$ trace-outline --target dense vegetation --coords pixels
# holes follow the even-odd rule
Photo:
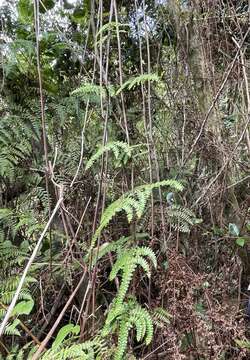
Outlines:
[[[249,0],[109,0],[10,0],[1,2],[1,13],[0,182],[0,359],[116,359],[199,359],[249,359],[250,342],[247,312],[250,272],[250,162],[250,91],[250,55]]]

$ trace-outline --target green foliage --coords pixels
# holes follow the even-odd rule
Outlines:
[[[150,236],[146,233],[137,233],[131,236],[125,237],[124,236],[117,240],[110,243],[106,243],[102,244],[100,248],[95,248],[93,249],[92,260],[92,266],[94,266],[98,260],[104,258],[107,254],[111,252],[115,252],[118,256],[125,252],[127,248],[135,242],[144,239],[148,238]],[[88,256],[86,256],[85,258],[86,262],[88,260]]]
[[[172,225],[174,229],[184,233],[188,233],[193,225],[197,224],[201,222],[201,220],[196,218],[195,214],[189,209],[181,206],[179,205],[173,205],[167,209],[167,214],[169,217],[170,224]]]
[[[246,239],[242,237],[240,237],[236,239],[236,244],[241,247],[245,247],[244,246],[246,242]]]
[[[105,34],[105,32],[116,31],[116,27],[118,26],[119,28],[122,27],[127,27],[130,25],[128,24],[117,23],[113,21],[111,21],[107,23],[102,26],[97,33],[96,36],[97,40],[99,38],[101,34]],[[120,32],[122,31],[121,29]]]
[[[7,307],[10,303],[16,291],[16,289],[20,281],[21,274],[20,273],[20,268],[24,263],[26,259],[26,253],[15,246],[9,241],[0,242],[0,320],[4,317]],[[18,300],[21,300],[15,306],[11,315],[11,320],[5,329],[5,335],[21,335],[17,328],[20,322],[17,318],[22,315],[29,315],[32,310],[34,305],[34,301],[32,297],[30,289],[30,285],[36,282],[35,278],[31,276],[27,276],[25,279],[24,285],[19,295]]]
[[[39,205],[43,210],[45,215],[47,214],[49,210],[49,206],[51,205],[51,199],[49,195],[46,190],[42,187],[38,185],[37,186],[30,190],[25,199],[25,202],[27,205],[31,204],[34,206]],[[22,204],[24,208],[24,200]]]
[[[11,210],[7,208],[0,209],[0,226],[5,230],[9,232],[9,236],[14,240],[18,235],[21,231],[25,230],[26,236],[26,240],[32,239],[33,235],[38,233],[38,231],[42,229],[42,225],[35,216],[37,214],[33,214],[30,212],[28,207],[31,202],[35,205],[36,202],[41,200],[35,196],[40,193],[39,189],[38,187],[37,191],[31,191],[25,198],[21,197],[17,200],[20,201],[20,206],[16,205],[16,211]],[[48,203],[44,203],[44,213],[46,214],[48,211]],[[44,193],[42,190],[42,196]],[[47,196],[44,198],[48,199]]]
[[[118,258],[116,262],[113,266],[109,278],[111,281],[114,280],[118,273],[121,272],[122,274],[122,278],[118,293],[115,301],[118,303],[122,303],[125,297],[129,287],[130,282],[137,267],[139,265],[142,267],[148,277],[150,278],[151,274],[150,268],[148,263],[144,257],[148,257],[152,262],[155,268],[157,267],[157,260],[155,255],[153,251],[148,247],[136,247],[129,250],[123,252]]]
[[[129,26],[129,24],[115,23],[117,22],[110,21],[102,26],[96,35],[96,46],[101,46],[99,45],[106,43],[104,42],[111,39],[109,38],[115,37],[117,36],[117,32],[118,30],[119,34],[123,33],[126,34]],[[125,27],[126,29],[121,29]]]
[[[21,351],[18,346],[19,345],[14,345],[10,350],[9,354],[6,356],[4,355],[3,357],[0,353],[0,360],[26,360],[27,358],[27,356],[24,354],[26,353],[28,348],[30,347],[30,343],[27,344],[22,347]],[[30,355],[29,353],[28,358],[29,360],[30,358],[29,354]]]
[[[161,307],[158,307],[153,310],[151,314],[153,321],[155,325],[161,328],[169,324],[170,324],[170,320],[172,317],[170,313],[168,311]]]
[[[23,251],[18,247],[14,245],[9,241],[0,241],[0,271],[3,275],[7,273],[7,274],[11,274],[15,268],[15,266],[19,266],[25,261],[26,257],[26,253]]]
[[[135,214],[139,220],[145,210],[148,198],[153,190],[162,186],[168,186],[178,191],[182,191],[183,187],[179,181],[173,180],[164,180],[152,184],[142,185],[127,193],[123,195],[118,199],[106,208],[102,216],[100,224],[93,237],[91,244],[91,248],[93,248],[97,239],[100,235],[103,229],[108,225],[112,218],[120,212],[125,211],[127,216],[128,222],[131,222]]]
[[[28,275],[4,333],[1,349],[5,360],[26,360],[35,348],[29,337],[24,335],[23,323],[38,337],[45,336],[76,284],[83,267],[88,267],[88,289],[81,314],[75,312],[85,291],[85,283],[65,313],[54,343],[41,356],[45,359],[128,359],[135,348],[139,357],[156,350],[153,343],[151,349],[144,349],[152,340],[153,324],[163,329],[171,320],[171,315],[163,308],[151,309],[152,304],[167,303],[163,298],[172,292],[162,286],[165,273],[172,268],[172,258],[162,257],[172,252],[176,236],[176,246],[192,271],[193,239],[188,232],[201,222],[194,213],[204,214],[205,226],[197,226],[195,250],[203,262],[195,264],[195,273],[203,276],[204,269],[215,271],[230,258],[236,247],[238,257],[246,253],[235,246],[247,248],[249,226],[240,229],[232,222],[226,231],[222,224],[233,220],[237,209],[237,217],[249,223],[248,201],[246,197],[248,174],[248,135],[246,129],[246,99],[248,55],[245,41],[238,50],[242,71],[230,67],[229,48],[234,54],[238,47],[224,29],[233,29],[237,40],[245,33],[248,17],[246,1],[213,6],[191,2],[157,1],[137,2],[121,1],[111,2],[42,0],[39,4],[39,37],[34,31],[34,0],[12,0],[0,5],[1,32],[0,167],[0,322],[3,317],[20,281],[21,274],[58,198],[56,183],[64,184],[64,200],[52,223]],[[222,327],[209,330],[210,354],[237,357],[239,352],[232,344],[231,332],[240,339],[243,333],[241,321],[237,318],[232,332],[226,321]],[[203,339],[196,338],[196,323],[191,323],[192,333],[179,321],[178,314],[173,314],[175,335],[171,337],[171,348],[181,350],[191,348],[194,353],[209,357],[203,350]],[[78,323],[69,325],[84,314],[86,321],[85,334],[90,340],[80,344]],[[150,288],[148,279],[156,265],[156,253],[163,261],[152,281],[151,302],[147,303],[146,295]],[[207,113],[214,93],[218,79],[226,80],[215,98],[216,112]],[[44,110],[48,157],[45,163],[41,120],[41,111]],[[130,298],[129,291],[132,279],[141,287],[137,301]],[[174,301],[185,301],[186,291],[179,293],[177,280]],[[211,301],[216,305],[220,296],[218,288],[215,292],[217,301],[213,301],[213,282],[209,279]],[[200,298],[205,292],[195,289],[195,304],[206,304]],[[223,352],[217,338],[218,332],[228,345]],[[159,202],[159,188],[167,186],[165,196]],[[169,273],[170,281],[181,274],[178,269]],[[232,242],[216,241],[217,237],[227,237],[232,236]],[[216,262],[209,248],[216,243]],[[181,183],[187,184],[185,195],[175,195],[184,188]],[[246,340],[236,340],[237,345],[246,348]],[[53,167],[53,175],[46,167],[47,160]],[[42,80],[42,100],[40,96],[39,72]],[[100,177],[100,163],[104,159],[105,165]],[[96,334],[89,331],[92,320]],[[104,138],[107,143],[96,148]],[[218,319],[224,317],[215,309]],[[166,180],[153,183],[157,179],[182,179]],[[219,279],[226,272],[219,270]],[[177,237],[175,231],[184,233]],[[169,351],[169,358],[176,356]],[[211,322],[207,311],[207,323]]]
[[[32,117],[29,113],[24,112],[19,115],[7,115],[2,118],[0,124],[0,176],[6,177],[8,179],[13,180],[17,174],[19,169],[28,158],[34,154],[34,150],[32,147],[32,142],[34,145],[36,141],[40,141],[39,136],[39,129],[37,129],[37,125],[33,126]],[[15,111],[19,111],[19,108],[15,108]],[[22,121],[19,120],[22,115]]]
[[[83,84],[83,85],[71,92],[71,95],[77,97],[86,102],[88,101],[95,104],[100,104],[101,97],[104,100],[107,96],[108,95],[113,96],[114,94],[114,90],[112,86],[105,87],[105,88],[95,84],[89,83],[88,83]]]
[[[79,360],[90,360],[101,359],[101,354],[105,353],[106,349],[106,345],[104,340],[100,337],[96,336],[93,340],[84,342],[80,344],[74,343],[71,345],[56,346],[56,348],[53,348],[45,352],[41,359],[42,360],[72,360],[70,359]]]
[[[8,178],[13,179],[14,175],[15,166],[29,155],[31,151],[30,143],[27,141],[19,141],[14,145],[12,142],[14,138],[13,133],[9,133],[5,132],[5,129],[0,129],[0,141],[1,145],[0,162],[0,175]],[[6,137],[9,136],[9,138]]]
[[[250,350],[250,341],[246,340],[242,340],[236,339],[235,342],[238,346],[239,347],[241,348]]]
[[[116,261],[112,268],[109,278],[112,282],[119,273],[121,273],[121,280],[118,292],[113,301],[111,308],[108,313],[106,321],[102,331],[102,335],[105,336],[117,330],[118,332],[118,343],[114,358],[116,360],[122,359],[127,346],[128,338],[130,330],[135,326],[136,332],[136,338],[138,342],[145,341],[147,346],[152,341],[153,335],[153,326],[152,319],[148,311],[139,305],[134,298],[130,298],[127,302],[124,301],[132,278],[136,268],[140,265],[143,269],[148,277],[150,277],[151,273],[149,264],[145,257],[150,259],[156,269],[157,265],[157,260],[153,251],[147,247],[134,247],[120,252]],[[123,240],[128,240],[123,238],[116,242],[116,250],[120,248]]]
[[[33,19],[34,15],[34,9],[33,4],[31,0],[19,0],[18,5],[18,11],[20,20],[25,23],[31,23]]]
[[[69,334],[73,334],[78,335],[80,331],[80,327],[81,326],[72,324],[68,324],[64,326],[59,330],[59,331],[52,345],[52,349],[55,349],[61,345],[65,339]]]
[[[160,82],[160,80],[157,74],[144,74],[135,77],[128,80],[117,90],[116,95],[117,95],[123,91],[125,89],[131,90],[132,89],[137,86],[144,84],[144,83],[149,81],[152,82]]]
[[[118,342],[117,347],[114,358],[115,360],[119,360],[124,359],[124,355],[127,345],[129,333],[134,327],[136,331],[136,338],[137,342],[145,341],[146,345],[150,344],[152,340],[153,336],[153,325],[151,317],[148,311],[140,306],[134,298],[130,298],[127,302],[122,303],[114,301],[106,319],[105,325],[102,331],[102,335],[105,336],[117,329],[118,333]]]
[[[5,330],[4,334],[8,336],[21,336],[21,334],[17,328],[17,327],[20,323],[20,320],[16,319],[11,323],[8,323],[5,329]]]
[[[17,304],[14,308],[12,312],[12,316],[26,315],[29,315],[33,308],[34,304],[34,303],[33,299],[31,299],[27,301],[22,301]]]
[[[124,157],[125,156],[130,159],[132,153],[131,148],[127,143],[123,142],[115,141],[117,142],[110,142],[104,146],[100,146],[100,147],[95,153],[88,161],[85,167],[85,171],[91,168],[96,161],[102,157],[105,152],[111,151],[114,155],[116,159],[117,160]]]

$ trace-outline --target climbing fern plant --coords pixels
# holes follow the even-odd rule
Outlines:
[[[129,238],[120,238],[113,246],[112,242],[100,250],[103,256],[108,252],[116,251],[117,259],[112,268],[109,278],[112,282],[119,274],[121,277],[120,285],[117,294],[112,303],[101,335],[105,336],[116,331],[118,332],[118,342],[114,357],[115,360],[120,360],[124,359],[124,355],[127,345],[129,333],[133,327],[136,331],[136,338],[138,342],[143,341],[148,345],[151,341],[153,337],[153,320],[149,312],[138,304],[135,299],[130,298],[126,299],[130,283],[137,267],[141,266],[147,277],[150,278],[151,272],[149,260],[156,269],[157,265],[157,260],[153,251],[148,247],[141,247],[123,248]],[[129,223],[135,217],[140,218],[145,210],[148,198],[153,190],[162,186],[168,186],[177,191],[183,190],[182,184],[175,180],[165,180],[160,182],[140,186],[122,196],[106,208],[103,214],[99,225],[92,239],[90,251],[94,253],[94,248],[97,239],[101,234],[102,230],[107,226],[113,217],[121,211],[125,211]],[[101,256],[97,254],[92,260],[96,262]]]
[[[106,208],[102,216],[99,227],[97,229],[92,239],[90,250],[92,250],[95,245],[97,239],[100,235],[103,229],[108,225],[112,218],[120,212],[125,211],[127,216],[128,222],[131,222],[135,215],[139,219],[143,214],[145,210],[147,202],[153,190],[162,186],[168,186],[177,191],[183,191],[183,186],[179,181],[175,180],[165,180],[151,184],[143,185],[139,186],[133,190],[123,195]]]

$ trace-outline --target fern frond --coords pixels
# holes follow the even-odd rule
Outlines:
[[[151,317],[149,313],[146,309],[141,308],[139,312],[140,316],[143,317],[146,323],[146,328],[145,341],[146,345],[149,345],[151,342],[153,338],[153,323]]]
[[[186,233],[190,231],[190,227],[199,222],[201,222],[196,217],[194,213],[189,209],[178,205],[172,205],[169,209],[168,207],[167,213],[171,221],[171,224],[175,230],[178,230],[182,232]]]
[[[142,257],[144,256],[148,257],[153,262],[155,269],[157,265],[157,260],[155,255],[151,249],[147,247],[137,247],[126,251],[120,255],[115,263],[112,268],[109,278],[112,281],[117,275],[120,270],[122,274],[122,278],[119,290],[116,298],[116,302],[121,304],[125,297],[129,287],[134,272],[139,264],[144,270],[147,276],[150,277],[151,273],[149,265],[147,261]]]
[[[106,255],[111,252],[116,252],[118,257],[119,257],[121,253],[125,248],[129,248],[129,247],[134,241],[144,239],[149,237],[149,233],[136,233],[136,234],[126,237],[122,237],[116,241],[110,242],[112,243],[107,243],[107,242],[101,245],[100,248],[95,248],[93,249],[93,253],[92,266],[94,266],[98,260],[102,258]],[[87,261],[89,257],[88,254],[85,257],[85,261]]]
[[[27,201],[31,201],[31,202],[36,204],[39,202],[45,210],[45,213],[47,213],[49,208],[50,203],[51,205],[51,200],[49,195],[46,190],[42,187],[41,186],[37,186],[29,192],[27,199]]]
[[[16,275],[9,277],[6,279],[1,280],[1,292],[8,291],[16,290],[17,287],[20,281],[20,276]],[[36,282],[36,279],[32,278],[34,277],[27,276],[25,279],[25,284],[33,283]]]
[[[25,260],[26,256],[25,252],[21,251],[19,248],[14,245],[9,241],[3,241],[5,242],[0,242],[0,274],[2,273],[6,275],[6,270],[8,270],[8,273],[13,272],[14,269],[15,271],[15,265],[20,266],[23,262]]]
[[[128,27],[129,25],[130,24],[125,24],[119,23],[112,21],[110,22],[109,22],[103,25],[97,33],[96,36],[96,38],[100,37],[100,35],[108,31],[115,30],[116,30],[117,25],[120,29],[120,27]]]
[[[126,143],[118,141],[114,141],[116,142],[110,142],[104,146],[101,146],[97,151],[88,161],[85,167],[85,171],[86,170],[90,169],[97,160],[101,158],[103,154],[109,151],[112,151],[114,154],[116,159],[118,159],[120,155],[121,154],[125,154],[129,157],[131,157],[131,150],[130,146]]]
[[[11,323],[8,323],[5,328],[4,333],[6,335],[11,336],[15,335],[13,336],[21,336],[21,335],[18,329],[17,330],[17,326],[20,324],[20,320],[16,319]]]
[[[116,329],[118,330],[118,338],[117,349],[115,353],[115,359],[120,360],[124,359],[124,354],[126,350],[129,335],[129,331],[133,328],[137,329],[136,330],[136,337],[137,341],[142,341],[144,340],[147,345],[152,341],[153,335],[153,323],[150,315],[148,311],[140,306],[134,298],[129,299],[127,303],[121,303],[116,301],[115,299],[110,310],[104,326],[105,332],[103,335],[107,336],[109,332],[114,331],[114,327],[111,327],[112,323],[116,323],[117,325]]]
[[[117,91],[116,94],[117,95],[123,91],[125,89],[131,90],[132,89],[137,86],[144,84],[144,83],[149,81],[154,82],[160,82],[160,79],[157,74],[142,74],[144,75],[139,75],[139,76],[128,79]]]
[[[148,276],[150,272],[148,264],[143,257],[144,256],[148,257],[152,261],[155,268],[157,267],[157,261],[156,257],[154,253],[150,248],[146,247],[137,247],[126,251],[126,252],[122,253],[113,266],[110,274],[109,279],[112,281],[117,275],[120,270],[125,270],[131,268],[131,271],[134,265],[142,265],[143,269],[144,267]]]
[[[133,251],[135,251],[135,255],[139,257],[144,256],[148,257],[152,262],[155,268],[157,268],[157,259],[155,255],[155,254],[151,248],[147,247],[143,246],[145,247],[138,247]]]
[[[93,103],[99,104],[101,98],[105,99],[107,95],[107,91],[111,98],[114,94],[114,89],[112,85],[110,85],[106,87],[105,88],[99,85],[94,84],[86,82],[83,85],[71,92],[71,96],[74,96],[79,98],[85,101],[85,102],[89,101]]]
[[[106,336],[110,333],[111,329],[112,323],[118,319],[125,313],[126,309],[125,304],[121,303],[113,302],[110,309],[109,310],[108,315],[105,322],[104,326],[102,330],[101,335],[105,337]]]
[[[151,276],[151,272],[150,267],[147,261],[142,257],[138,255],[136,255],[135,258],[135,264],[140,265],[146,274],[149,279]]]
[[[19,108],[11,108],[11,105],[10,108],[4,110],[6,115],[2,117],[0,125],[0,175],[9,179],[12,180],[14,179],[15,169],[18,164],[22,162],[27,161],[27,158],[32,157],[32,143],[40,141],[40,140],[36,131],[34,131],[31,119],[33,119],[33,115],[29,112],[30,113],[22,113]],[[17,115],[14,113],[17,112]]]
[[[147,200],[153,190],[162,186],[168,186],[178,191],[182,191],[183,187],[181,183],[175,180],[164,180],[152,184],[142,185],[127,193],[123,195],[106,208],[102,216],[100,224],[95,233],[92,239],[90,250],[94,247],[97,239],[100,235],[102,231],[109,223],[113,217],[121,211],[125,211],[127,214],[129,223],[132,219],[134,210],[138,216],[143,214]]]
[[[140,306],[136,306],[135,309],[132,310],[130,314],[129,320],[131,324],[133,324],[136,328],[136,338],[137,342],[141,342],[144,337],[146,333],[147,328],[146,327],[146,322],[144,318],[140,314],[141,307]]]
[[[132,326],[130,323],[125,320],[120,323],[120,325],[118,339],[118,344],[114,359],[115,360],[121,360],[123,359],[123,355],[126,349],[128,339],[129,331]]]
[[[42,356],[41,360],[67,360],[71,359],[78,360],[92,360],[96,359],[96,356],[107,350],[106,346],[106,342],[101,338],[97,336],[92,340],[79,344],[75,343],[70,346],[64,346],[61,348],[51,349],[47,350],[43,356]]]
[[[152,318],[155,325],[161,328],[166,325],[170,324],[170,320],[172,316],[171,315],[168,311],[161,307],[158,307],[152,311]]]
[[[119,303],[121,304],[126,296],[129,286],[133,276],[133,274],[137,266],[137,264],[135,263],[130,263],[132,264],[128,264],[126,268],[125,268],[123,272],[122,277],[121,283],[115,300],[119,305]]]
[[[3,293],[0,294],[0,299],[2,303],[6,304],[10,304],[15,294],[16,290],[11,290],[13,291],[7,291]],[[27,289],[22,289],[19,294],[18,299],[19,300],[29,300],[31,299],[31,295],[29,290]],[[0,285],[1,287],[1,283]]]

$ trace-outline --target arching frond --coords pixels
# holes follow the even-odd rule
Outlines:
[[[97,239],[100,235],[103,229],[108,225],[112,218],[120,212],[125,211],[129,222],[131,222],[134,217],[134,212],[137,216],[137,218],[140,218],[145,210],[146,203],[152,191],[156,188],[163,186],[168,186],[176,191],[184,190],[182,184],[176,180],[164,180],[152,184],[142,185],[127,193],[123,195],[106,208],[102,216],[100,224],[95,233],[92,239],[91,245],[91,249],[93,248]]]
[[[121,155],[123,156],[124,154],[131,158],[131,148],[127,143],[118,141],[114,141],[116,142],[110,142],[104,146],[101,146],[97,151],[88,161],[85,167],[85,171],[86,170],[90,169],[97,160],[100,159],[103,154],[109,151],[112,151],[116,159],[118,159]]]
[[[116,95],[117,95],[125,89],[131,90],[132,89],[135,87],[140,85],[143,84],[148,81],[155,82],[160,82],[160,79],[157,74],[143,74],[129,79],[117,90]]]

